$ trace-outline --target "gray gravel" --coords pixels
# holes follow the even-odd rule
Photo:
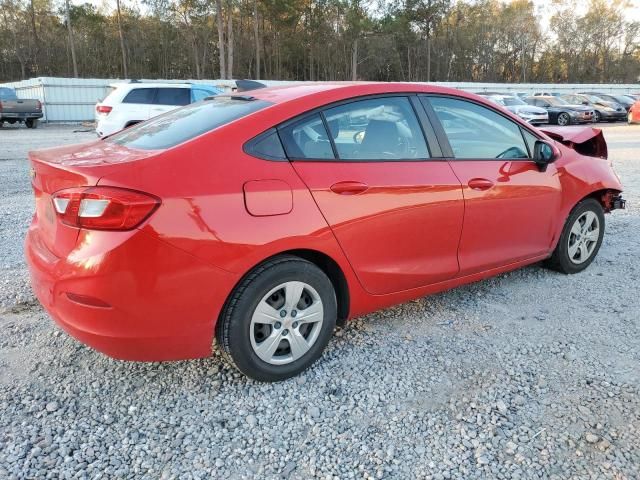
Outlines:
[[[89,349],[62,333],[31,299],[21,255],[22,238],[32,210],[25,153],[30,148],[92,139],[90,134],[73,133],[70,128],[10,129],[0,131],[0,239],[2,243],[0,369],[0,478],[369,478],[640,479],[640,306],[638,300],[640,266],[640,126],[605,127],[611,155],[626,187],[629,209],[607,217],[607,236],[596,261],[584,273],[568,277],[534,266],[459,289],[409,303],[356,320],[334,338],[323,358],[304,375],[279,384],[260,384],[243,378],[217,357],[200,361],[144,364],[114,361]]]

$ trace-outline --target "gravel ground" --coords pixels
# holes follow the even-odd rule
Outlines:
[[[637,298],[640,270],[640,126],[605,126],[611,156],[626,187],[629,209],[607,217],[607,236],[596,261],[584,273],[568,277],[535,266],[379,312],[353,322],[331,342],[322,360],[300,377],[277,384],[260,384],[243,378],[218,358],[187,362],[140,364],[112,360],[89,349],[62,333],[33,301],[22,260],[21,241],[33,208],[24,153],[29,149],[92,139],[91,133],[74,133],[72,128],[8,129],[0,131],[0,239],[2,243],[0,371],[0,478],[345,478],[640,479],[640,306]]]

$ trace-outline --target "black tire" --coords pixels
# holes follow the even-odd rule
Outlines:
[[[337,303],[334,289],[330,280],[322,270],[312,263],[295,256],[283,255],[265,262],[254,269],[238,284],[227,301],[216,327],[216,339],[219,347],[229,362],[245,375],[256,380],[268,382],[280,381],[295,376],[309,367],[320,357],[334,332],[337,316]],[[251,319],[258,305],[271,290],[288,281],[304,282],[315,289],[323,305],[323,318],[316,341],[303,356],[286,364],[276,365],[266,362],[259,357],[253,347],[251,337],[254,333],[251,328]]]
[[[29,128],[33,129],[37,128],[38,124],[38,120],[36,119],[27,119],[25,122],[26,127]]]
[[[560,127],[561,126],[571,125],[571,118],[569,114],[565,112],[563,112],[558,115],[557,119],[557,123]]]
[[[603,240],[605,228],[605,224],[604,211],[602,205],[595,199],[591,198],[587,198],[576,205],[570,214],[566,221],[558,243],[552,255],[545,263],[547,267],[565,274],[574,274],[582,271],[590,265],[597,255]],[[597,240],[593,246],[593,249],[586,260],[578,263],[572,259],[569,253],[569,243],[571,239],[572,229],[577,220],[588,212],[593,212],[597,218],[599,231]]]
[[[597,123],[602,121],[602,117],[599,111],[596,110],[594,113],[594,122]]]

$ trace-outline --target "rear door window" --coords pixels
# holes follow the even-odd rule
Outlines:
[[[155,96],[154,104],[162,105],[181,106],[188,105],[190,102],[190,88],[172,88],[168,87],[166,88],[158,88],[156,98]]]
[[[227,96],[218,96],[213,99],[179,108],[129,128],[109,137],[105,141],[114,143],[128,147],[149,150],[164,149],[172,147],[207,132],[246,116],[273,104],[262,100],[242,100]]]
[[[424,136],[408,97],[381,97],[352,102],[325,110],[324,114],[340,160],[392,160],[427,159],[429,154]]]
[[[130,91],[125,97],[121,103],[136,104],[152,104],[154,99],[155,94],[157,89],[153,88],[137,88]]]

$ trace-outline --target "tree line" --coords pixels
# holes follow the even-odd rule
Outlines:
[[[540,16],[531,0],[463,0],[181,0],[110,0],[108,6],[99,8],[92,4],[70,4],[69,0],[0,0],[0,80],[9,81],[39,76],[65,76],[109,78],[253,78],[287,80],[466,81],[508,82],[633,83],[640,79],[640,22],[629,18],[629,0],[589,0],[586,12],[576,13],[575,0],[553,0],[551,15]]]

